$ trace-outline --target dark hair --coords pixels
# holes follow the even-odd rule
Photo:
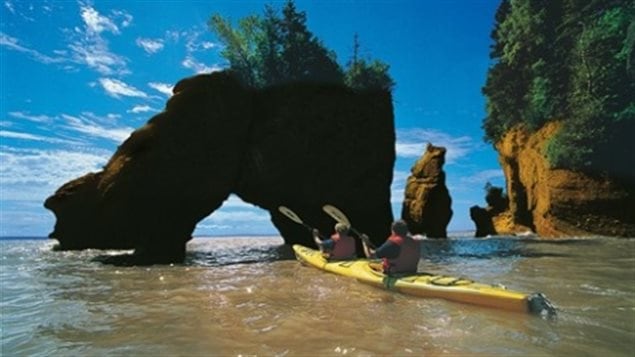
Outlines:
[[[391,226],[392,231],[398,235],[403,236],[407,235],[409,231],[408,228],[407,223],[403,220],[398,220],[394,222],[393,222]]]

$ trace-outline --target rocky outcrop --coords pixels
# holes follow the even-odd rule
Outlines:
[[[227,72],[192,77],[178,82],[165,109],[132,134],[118,149],[102,171],[88,174],[64,185],[44,203],[58,217],[51,237],[59,240],[61,249],[108,248],[135,248],[134,255],[113,260],[120,263],[141,264],[179,262],[184,258],[185,246],[198,222],[214,212],[231,193],[269,212],[273,223],[287,243],[312,244],[312,238],[307,230],[278,213],[278,205],[288,206],[306,221],[325,232],[332,230],[333,222],[320,208],[327,203],[335,205],[347,214],[357,228],[379,243],[388,234],[392,215],[390,203],[390,187],[395,156],[395,140],[391,95],[383,91],[358,93],[339,86],[311,84],[292,84],[260,90],[244,88]]]
[[[492,218],[494,215],[489,207],[484,208],[477,206],[472,206],[469,211],[470,217],[474,222],[476,227],[475,232],[475,237],[484,237],[497,234],[496,230],[494,226]]]
[[[632,183],[618,182],[606,177],[593,177],[582,173],[550,168],[545,155],[545,148],[548,141],[561,128],[557,121],[546,125],[537,132],[530,134],[521,127],[510,130],[496,146],[499,153],[499,159],[506,177],[506,189],[509,199],[509,208],[501,213],[495,213],[490,216],[496,234],[512,234],[530,230],[544,237],[580,236],[591,235],[625,236],[635,237],[635,188]],[[481,228],[486,226],[481,222]]]
[[[452,216],[451,203],[451,198],[445,183],[445,173],[443,169],[446,151],[445,147],[437,147],[429,143],[422,158],[417,161],[411,170],[411,174],[407,180],[402,211],[402,217],[407,223],[412,234],[423,234],[429,237],[438,238],[447,238],[447,227]]]

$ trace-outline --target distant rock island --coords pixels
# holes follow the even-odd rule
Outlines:
[[[60,249],[134,249],[134,254],[112,257],[108,262],[123,264],[179,263],[184,259],[186,242],[190,240],[197,223],[215,211],[233,193],[243,200],[269,212],[273,225],[277,228],[287,244],[312,244],[311,235],[306,229],[278,213],[277,206],[284,205],[292,209],[307,222],[325,232],[331,231],[334,221],[320,210],[325,203],[333,204],[348,214],[356,227],[377,242],[384,241],[393,218],[390,202],[390,189],[395,158],[395,133],[391,93],[385,90],[354,91],[342,85],[298,83],[281,85],[258,90],[244,87],[229,71],[184,78],[176,85],[164,111],[153,117],[122,143],[101,172],[87,174],[65,184],[45,201],[45,207],[53,211],[57,219],[54,230],[49,236],[58,240]]]

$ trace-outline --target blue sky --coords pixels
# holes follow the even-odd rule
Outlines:
[[[0,20],[0,236],[46,236],[53,228],[55,217],[42,206],[44,200],[66,181],[101,168],[129,133],[162,110],[174,84],[181,79],[198,73],[220,70],[228,65],[219,54],[223,47],[205,24],[215,12],[235,20],[251,14],[261,14],[266,3],[282,8],[282,1],[27,1],[1,0]],[[454,216],[448,228],[452,231],[475,229],[468,212],[471,205],[484,205],[484,186],[487,181],[503,186],[504,178],[492,146],[482,141],[481,125],[485,104],[481,91],[489,64],[490,33],[498,0],[296,1],[297,9],[307,12],[309,29],[337,54],[339,62],[343,64],[351,57],[353,35],[358,32],[362,54],[386,61],[397,84],[393,94],[397,132],[397,160],[392,188],[393,214],[400,217],[405,181],[413,164],[422,155],[427,142],[447,147],[445,171],[453,204]],[[266,213],[232,195],[218,211],[198,224],[194,235],[277,234]]]

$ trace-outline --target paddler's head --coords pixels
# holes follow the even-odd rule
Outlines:
[[[409,231],[408,232],[408,227],[405,221],[401,220],[396,220],[398,221],[393,222],[391,226],[391,231],[392,229],[393,233],[402,237],[407,235]]]
[[[337,223],[335,226],[335,231],[340,234],[348,234],[350,228],[347,224],[343,223]]]

